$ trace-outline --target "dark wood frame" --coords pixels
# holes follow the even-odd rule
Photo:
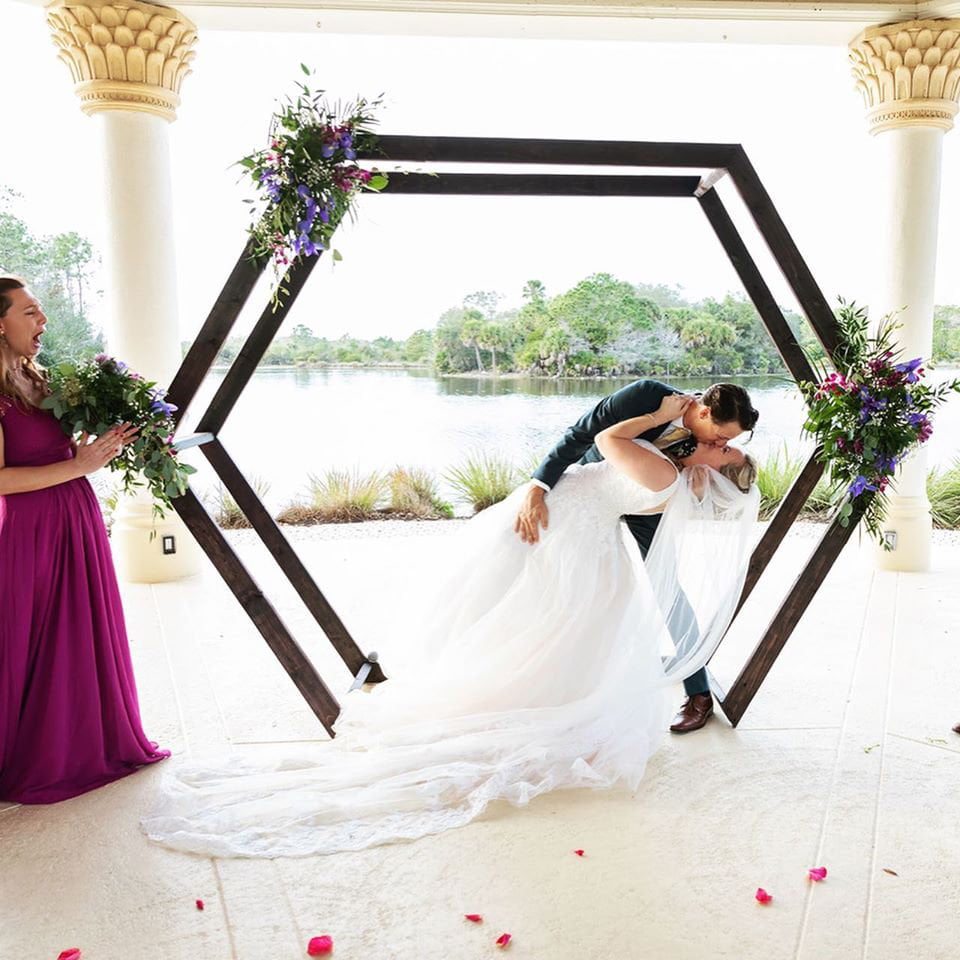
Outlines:
[[[642,168],[686,168],[705,172],[688,175],[592,173],[391,172],[386,194],[686,197],[696,200],[743,283],[791,374],[798,380],[813,380],[813,371],[714,186],[726,176],[733,183],[820,342],[830,356],[839,345],[836,319],[740,144],[717,144],[384,136],[379,139],[378,152],[360,157],[377,163],[498,164]],[[176,441],[178,449],[198,445],[355,678],[354,685],[386,679],[374,653],[364,655],[218,438],[219,432],[318,260],[313,258],[294,264],[287,281],[287,294],[278,308],[266,307],[199,422],[196,433]],[[174,506],[329,733],[340,710],[337,701],[192,491],[174,501]],[[836,520],[830,525],[728,693],[717,690],[722,709],[735,727],[860,519],[857,514],[845,528]],[[247,244],[167,392],[180,421],[190,405],[266,265],[254,259]],[[824,471],[815,453],[801,472],[752,555],[738,613]]]

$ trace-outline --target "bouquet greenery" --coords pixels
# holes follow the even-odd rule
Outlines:
[[[186,492],[188,476],[196,471],[194,467],[178,461],[172,444],[175,425],[171,415],[176,407],[164,401],[164,392],[119,361],[102,353],[89,360],[62,363],[48,371],[50,394],[42,401],[42,407],[51,410],[67,434],[73,436],[81,432],[99,436],[114,426],[126,422],[138,428],[138,434],[109,464],[110,469],[121,473],[124,493],[145,485],[154,499],[154,515],[161,519],[172,505],[170,501]]]
[[[358,151],[370,152],[376,141],[370,130],[376,122],[372,111],[382,102],[359,99],[346,106],[327,106],[323,91],[313,91],[306,85],[298,82],[299,94],[286,102],[271,120],[267,147],[240,159],[254,183],[259,198],[245,201],[252,205],[253,221],[250,227],[254,258],[272,260],[277,278],[274,305],[286,291],[282,285],[293,264],[303,257],[315,256],[328,249],[334,232],[361,191],[381,191],[388,183],[386,175],[361,168],[356,161]],[[308,77],[312,71],[300,64]],[[334,260],[342,259],[336,250]]]
[[[810,404],[804,429],[815,437],[834,489],[843,495],[838,519],[846,527],[855,511],[862,512],[866,528],[887,550],[891,547],[882,538],[882,525],[887,507],[885,493],[897,467],[912,450],[928,440],[932,433],[931,413],[953,392],[960,391],[960,380],[951,380],[934,387],[921,383],[924,373],[921,357],[900,363],[900,353],[893,348],[893,335],[898,326],[890,316],[883,318],[875,335],[870,336],[867,310],[842,301],[837,315],[842,345],[833,357],[835,370],[828,373],[826,367],[811,360],[820,383],[803,382],[798,385]]]

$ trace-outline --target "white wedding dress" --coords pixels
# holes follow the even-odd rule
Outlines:
[[[295,856],[351,850],[442,832],[474,820],[495,799],[521,805],[538,795],[558,788],[636,786],[666,727],[665,687],[704,665],[728,625],[741,590],[759,501],[707,467],[683,471],[666,491],[650,492],[603,461],[569,468],[548,496],[549,526],[536,546],[523,543],[513,529],[522,489],[482,513],[442,547],[435,563],[443,578],[422,570],[420,612],[399,625],[408,654],[403,661],[384,663],[389,681],[346,696],[335,740],[300,754],[285,753],[273,762],[233,759],[184,762],[166,773],[156,806],[142,822],[148,837],[173,848],[216,856]],[[619,519],[622,515],[658,512],[667,503],[646,564]]]

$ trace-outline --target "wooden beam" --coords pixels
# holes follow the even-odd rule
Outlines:
[[[835,519],[830,525],[774,616],[769,626],[720,705],[734,727],[738,724],[793,631],[826,577],[840,553],[859,524],[865,509],[863,505],[851,515],[848,526],[841,526],[839,519]]]
[[[745,245],[716,190],[710,189],[697,198],[700,205],[738,275],[748,295],[754,304],[783,360],[795,379],[812,381],[816,378],[808,360],[756,264]]]
[[[253,240],[248,240],[200,331],[183,360],[167,392],[167,400],[178,407],[173,416],[175,424],[180,423],[233,327],[236,320],[265,266],[263,262],[253,260]]]
[[[373,664],[364,682],[382,682],[385,678],[378,663],[371,661],[362,653],[344,624],[319,588],[278,526],[268,512],[255,491],[238,468],[218,439],[202,446],[202,451],[250,523],[347,667],[356,678],[364,667]]]
[[[793,240],[743,148],[738,146],[729,167],[730,175],[754,221],[829,357],[833,355],[839,345],[839,332],[835,316]]]
[[[263,311],[257,323],[233,362],[210,404],[197,425],[197,432],[218,434],[229,414],[289,312],[318,261],[320,256],[302,258],[292,267],[285,285],[287,291],[278,306],[268,305]]]
[[[726,167],[742,148],[735,144],[685,143],[629,141],[448,137],[380,135],[375,150],[358,153],[360,159],[382,161],[493,163],[522,163],[656,167],[691,167],[708,168]]]
[[[192,490],[188,489],[186,494],[173,500],[174,507],[269,646],[308,704],[329,734],[334,735],[333,725],[340,711],[338,702],[235,553]]]
[[[815,488],[824,470],[824,464],[817,459],[819,451],[815,451],[798,475],[777,510],[752,555],[743,589],[734,617],[736,616],[752,592],[762,574]]]
[[[419,173],[391,173],[388,187],[383,191],[383,195],[413,194],[421,195],[578,196],[692,197],[701,180],[696,176],[603,175],[592,174],[576,175],[534,174],[443,173],[435,175]]]

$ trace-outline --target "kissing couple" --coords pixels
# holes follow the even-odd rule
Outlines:
[[[438,833],[469,823],[497,799],[521,806],[542,793],[563,788],[636,788],[668,725],[668,688],[683,679],[688,697],[671,730],[685,732],[703,726],[713,709],[704,668],[735,613],[754,539],[759,500],[754,460],[728,442],[753,429],[758,417],[745,390],[732,384],[716,384],[697,397],[650,379],[636,381],[605,398],[568,430],[537,469],[532,480],[443,540],[405,593],[412,608],[390,618],[395,630],[388,656],[390,680],[346,696],[333,741],[273,757],[193,759],[164,773],[157,803],[141,824],[151,839],[174,848],[214,856],[300,856],[358,849]]]

